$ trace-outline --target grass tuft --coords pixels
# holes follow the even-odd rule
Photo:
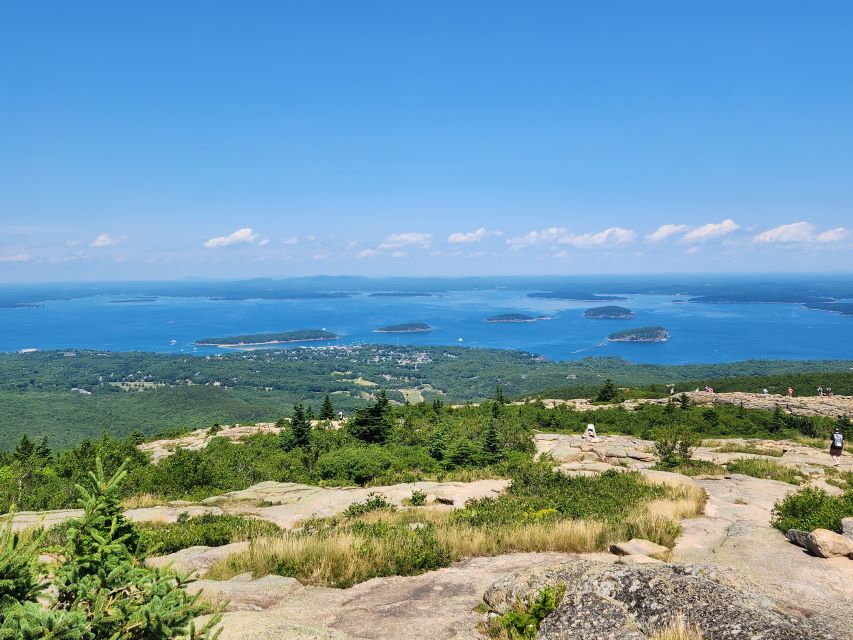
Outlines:
[[[738,459],[730,462],[726,465],[728,472],[741,474],[759,478],[775,480],[795,485],[802,484],[808,477],[798,470],[790,466],[773,461],[761,459]]]

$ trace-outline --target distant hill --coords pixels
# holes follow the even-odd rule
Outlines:
[[[584,317],[598,319],[631,319],[635,317],[633,311],[627,308],[618,306],[603,306],[587,309],[584,313]]]
[[[404,323],[377,328],[374,332],[383,333],[429,333],[432,329],[428,324],[422,323]]]
[[[234,346],[253,346],[312,341],[334,340],[338,338],[337,334],[324,330],[309,329],[274,333],[253,334],[199,339],[194,344],[200,346],[219,346],[223,347]]]
[[[656,326],[644,327],[624,330],[612,333],[608,336],[608,341],[613,342],[663,342],[669,340],[669,333],[664,327]]]

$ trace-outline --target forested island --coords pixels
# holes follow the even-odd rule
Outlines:
[[[664,327],[658,326],[651,326],[625,330],[612,333],[606,338],[610,342],[666,342],[669,338],[669,333]]]
[[[549,320],[550,316],[530,316],[525,314],[515,313],[508,313],[504,314],[499,314],[486,318],[485,322],[492,323],[530,323],[545,320]]]
[[[300,342],[336,340],[339,336],[333,332],[322,330],[308,329],[283,332],[242,335],[199,339],[193,344],[200,346],[234,347],[241,346],[262,346]]]
[[[632,310],[624,307],[616,306],[603,306],[587,309],[583,314],[585,318],[602,319],[633,319],[635,315]]]
[[[378,328],[374,331],[380,333],[428,333],[432,331],[431,327],[427,324],[423,323],[404,323],[402,324],[390,325]]]
[[[432,297],[437,294],[426,292],[408,292],[402,291],[400,292],[373,292],[368,294],[368,297],[389,297],[393,298],[414,297]]]

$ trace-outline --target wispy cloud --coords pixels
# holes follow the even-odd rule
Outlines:
[[[375,257],[382,254],[380,251],[373,249],[366,249],[356,253],[356,257],[360,259]]]
[[[299,239],[297,236],[293,236],[281,241],[285,245],[295,245],[299,244]]]
[[[801,221],[776,227],[755,235],[752,239],[753,243],[762,244],[820,243],[829,243],[841,240],[848,235],[847,229],[840,227],[815,234],[815,225],[805,221]]]
[[[693,243],[699,243],[727,235],[740,229],[740,225],[730,219],[726,219],[719,223],[711,223],[701,226],[686,233],[682,238],[682,242]]]
[[[396,249],[407,246],[411,246],[428,247],[432,241],[432,235],[427,233],[401,233],[389,235],[383,243],[379,245],[379,250]]]
[[[25,262],[29,261],[31,259],[29,255],[25,253],[18,253],[20,254],[6,255],[0,255],[0,263]]]
[[[685,224],[664,224],[658,228],[655,232],[646,235],[646,240],[650,242],[660,242],[674,235],[682,234],[686,232],[690,229],[690,226]]]
[[[448,242],[452,244],[477,243],[481,241],[488,233],[486,228],[481,227],[472,232],[465,233],[461,232],[453,233],[448,236]]]
[[[89,246],[95,248],[104,248],[118,245],[126,239],[125,237],[114,237],[106,233],[102,233],[89,243]]]
[[[242,228],[228,235],[224,236],[213,237],[204,242],[203,246],[210,249],[221,248],[244,244],[255,244],[261,246],[265,246],[269,241],[261,238],[259,234],[255,233],[252,229],[248,228]]]
[[[618,227],[612,227],[599,232],[576,235],[561,227],[552,227],[542,230],[529,232],[523,236],[507,239],[506,244],[513,250],[519,250],[525,247],[556,244],[567,245],[583,248],[606,246],[618,246],[627,244],[633,241],[636,235],[634,231]]]

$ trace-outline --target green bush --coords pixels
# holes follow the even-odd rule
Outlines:
[[[408,502],[410,506],[418,507],[419,506],[423,506],[426,504],[427,494],[424,492],[418,490],[414,490]]]
[[[613,522],[622,521],[626,512],[644,501],[667,496],[671,490],[665,486],[646,483],[639,472],[625,472],[609,471],[593,476],[569,476],[544,464],[536,464],[519,471],[505,495],[498,498],[483,498],[469,501],[464,508],[454,513],[454,518],[475,526],[493,525],[502,526],[528,522],[539,514],[551,514],[552,518],[595,519]]]
[[[772,525],[781,531],[786,532],[790,529],[809,531],[819,528],[826,529],[841,533],[841,519],[853,516],[853,491],[847,491],[839,496],[830,496],[822,489],[811,487],[807,487],[799,491],[787,495],[774,505],[771,520]]]
[[[280,533],[280,527],[270,522],[231,515],[204,515],[181,520],[173,524],[151,523],[142,523],[138,525],[140,532],[140,553],[145,556],[169,554],[193,546],[205,546],[216,547],[243,540],[249,540],[262,536]]]
[[[508,612],[501,619],[501,624],[511,640],[535,640],[541,622],[553,612],[560,604],[565,593],[565,585],[553,587],[546,587],[534,597],[527,607],[520,606],[517,610]]]
[[[370,492],[368,498],[363,502],[358,502],[350,504],[344,511],[344,516],[348,518],[354,518],[373,511],[382,510],[394,510],[395,506],[389,502],[380,494]]]

